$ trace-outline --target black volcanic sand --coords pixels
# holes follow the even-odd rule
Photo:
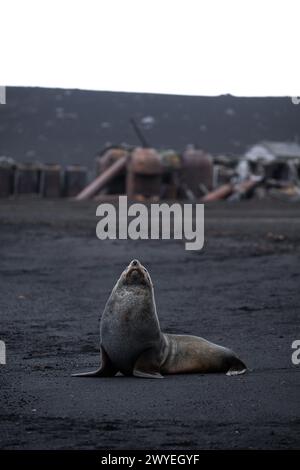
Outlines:
[[[29,199],[24,201],[0,201],[0,303],[1,321],[0,338],[7,344],[7,366],[0,366],[0,448],[5,449],[106,449],[145,448],[168,449],[233,448],[300,448],[300,367],[291,363],[291,343],[299,337],[300,226],[299,205],[255,203],[220,204],[206,208],[205,248],[199,252],[187,252],[180,241],[112,241],[100,242],[95,235],[95,203],[77,204],[69,201],[47,202]],[[119,377],[102,379],[71,378],[71,372],[94,369],[98,364],[98,330],[100,314],[115,282],[126,264],[136,256],[148,267],[154,281],[158,311],[162,328],[166,332],[196,334],[234,349],[251,369],[247,374],[237,377],[213,374],[171,376],[158,380]]]

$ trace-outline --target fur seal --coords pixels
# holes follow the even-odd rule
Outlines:
[[[137,260],[133,260],[123,272],[112,291],[106,305],[100,322],[101,364],[97,371],[91,372],[72,374],[78,377],[112,377],[120,371],[123,375],[147,378],[163,378],[163,374],[196,373],[213,373],[222,372],[228,375],[237,375],[246,372],[246,366],[230,349],[217,345],[197,336],[166,334],[161,332],[156,309],[153,286],[149,273],[143,265]]]

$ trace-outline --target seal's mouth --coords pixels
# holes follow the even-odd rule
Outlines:
[[[132,280],[132,281],[136,280],[136,281],[140,279],[142,280],[144,277],[143,272],[140,270],[142,269],[132,268],[127,271],[126,276],[127,280]]]
[[[130,268],[127,274],[127,278],[128,276],[135,277],[136,277],[141,274],[140,269],[132,268],[131,270]]]
[[[147,271],[146,270],[141,264],[138,260],[133,260],[128,266],[127,268],[125,278],[126,276],[126,282],[132,284],[147,284],[149,283]]]

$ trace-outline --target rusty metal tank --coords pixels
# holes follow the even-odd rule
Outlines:
[[[138,199],[142,200],[147,199],[154,199],[158,200],[160,198],[162,179],[163,169],[160,156],[156,150],[151,148],[146,148],[138,147],[133,150],[128,163],[127,174],[127,180],[126,184],[127,188],[127,194],[130,199]]]
[[[61,196],[62,184],[61,178],[62,176],[61,166],[57,164],[45,164],[41,166],[40,183],[40,192],[43,197],[56,198]]]
[[[39,194],[40,169],[40,165],[37,163],[19,163],[16,168],[15,175],[15,194]]]
[[[206,190],[210,191],[213,186],[213,161],[212,156],[202,150],[191,147],[189,147],[182,153],[182,181],[184,186],[193,194],[195,198],[201,197]]]
[[[14,182],[14,174],[15,166],[14,161],[10,159],[5,157],[0,157],[0,197],[6,197],[10,196],[13,192]]]
[[[163,169],[162,183],[161,194],[162,198],[170,200],[177,199],[179,193],[180,183],[181,161],[181,157],[179,153],[172,149],[165,149],[160,151],[160,157]]]

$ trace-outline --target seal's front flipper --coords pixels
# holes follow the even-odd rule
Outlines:
[[[151,349],[147,350],[140,355],[134,365],[133,373],[134,377],[162,379],[164,377],[160,373],[160,366],[158,358],[154,351]]]
[[[100,368],[95,371],[82,373],[72,374],[72,377],[111,377],[115,375],[118,371],[113,365],[111,361],[104,348],[102,346],[100,347],[101,351],[101,363]]]

